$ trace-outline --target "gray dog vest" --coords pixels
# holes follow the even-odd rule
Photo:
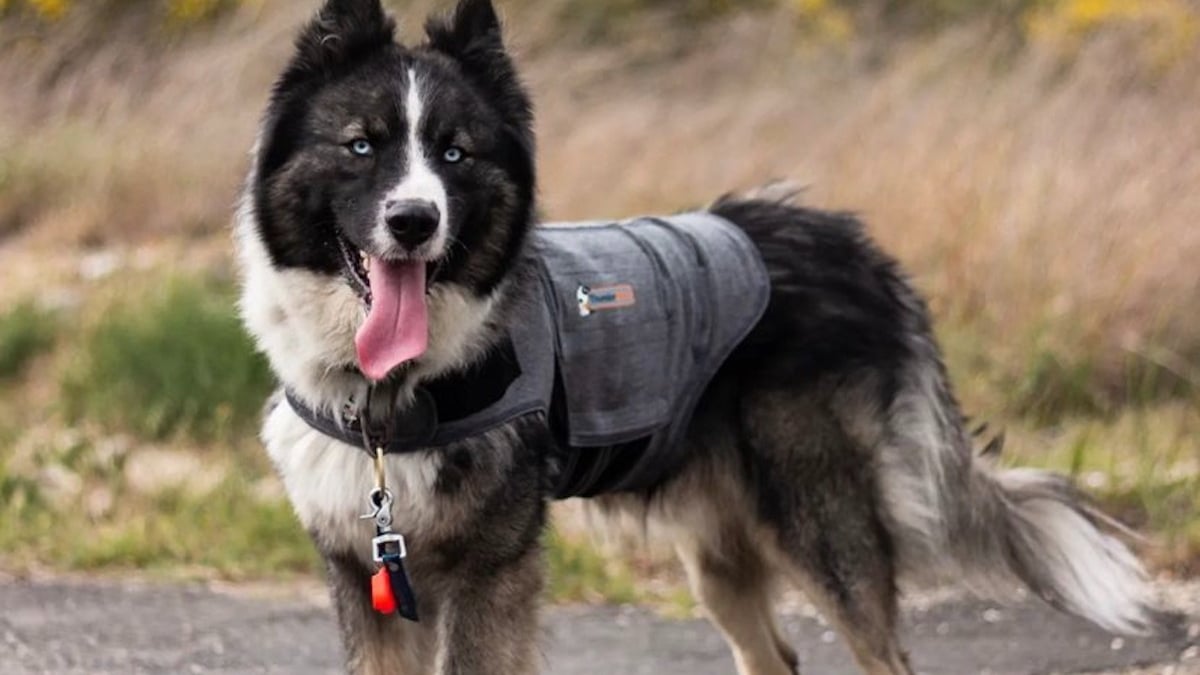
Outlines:
[[[770,296],[767,274],[759,252],[740,227],[709,213],[688,213],[670,217],[538,226],[531,234],[531,249],[538,274],[533,294],[518,305],[508,324],[508,343],[473,372],[458,376],[453,384],[435,382],[419,388],[416,405],[397,413],[386,442],[389,453],[443,446],[493,429],[527,415],[544,415],[567,458],[557,479],[556,497],[651,489],[684,460],[682,437],[704,389],[733,350],[761,318]],[[361,446],[361,432],[319,417],[289,395],[293,407],[317,429]],[[478,408],[460,402],[472,392],[472,379],[501,380],[493,400]]]

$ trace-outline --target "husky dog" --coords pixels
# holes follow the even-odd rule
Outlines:
[[[541,540],[548,498],[585,491],[556,492],[564,467],[585,454],[556,431],[562,383],[556,381],[551,408],[496,421],[480,433],[406,449],[380,459],[391,499],[381,505],[408,543],[404,570],[419,603],[419,623],[373,610],[377,526],[360,518],[376,480],[374,459],[348,430],[383,420],[393,434],[408,433],[407,416],[439,382],[452,382],[452,395],[441,394],[439,414],[496,384],[490,369],[525,309],[539,299],[534,145],[531,104],[503,44],[498,18],[489,0],[462,0],[450,16],[429,20],[423,45],[401,46],[379,0],[328,0],[298,38],[295,53],[275,85],[256,147],[236,225],[243,282],[241,313],[288,393],[268,405],[262,437],[300,519],[325,560],[350,672],[520,675],[538,671],[538,600],[544,584]],[[1036,470],[998,470],[975,451],[932,334],[927,308],[892,259],[876,248],[854,217],[806,209],[770,195],[722,198],[701,215],[724,222],[751,246],[770,300],[704,384],[670,449],[676,458],[665,473],[633,488],[589,490],[602,511],[647,516],[672,536],[695,593],[731,645],[740,674],[796,673],[797,659],[777,628],[771,601],[775,583],[801,587],[843,636],[864,672],[912,673],[896,636],[898,579],[916,573],[946,579],[1023,584],[1053,605],[1118,633],[1149,634],[1164,626],[1165,616],[1153,608],[1140,564],[1062,477]],[[633,286],[599,293],[581,283],[562,298],[580,322],[619,314],[603,305],[646,308]],[[636,441],[587,456],[644,452]],[[392,441],[366,433],[366,449]]]

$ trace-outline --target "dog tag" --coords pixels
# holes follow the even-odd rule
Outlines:
[[[399,534],[381,530],[373,541],[373,558],[382,566],[372,578],[372,601],[376,610],[385,614],[396,613],[404,618],[414,622],[418,622],[417,601],[404,565],[404,560],[407,555],[407,551],[404,538]]]
[[[376,611],[382,614],[393,614],[397,608],[396,599],[392,589],[389,571],[385,568],[380,568],[371,578],[371,593],[373,606]]]

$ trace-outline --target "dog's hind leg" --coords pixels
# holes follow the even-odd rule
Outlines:
[[[665,526],[686,571],[693,594],[723,634],[732,651],[740,675],[793,675],[797,670],[798,657],[777,628],[772,596],[776,573],[766,555],[771,549],[755,512],[754,499],[738,456],[736,437],[720,415],[711,413],[698,416],[692,435],[694,462],[662,489],[650,510],[654,522]],[[620,505],[620,497],[610,500]]]
[[[592,502],[611,525],[634,523],[648,524],[671,541],[683,564],[695,599],[704,607],[714,625],[722,632],[733,654],[740,675],[795,675],[798,665],[797,654],[782,635],[776,622],[772,592],[778,577],[773,555],[773,537],[757,512],[757,496],[735,424],[736,404],[728,389],[714,389],[700,404],[685,441],[689,462],[649,498],[639,494],[602,495]]]
[[[849,562],[837,556],[850,554],[849,550],[833,554],[833,558],[822,559],[818,556],[802,554],[789,575],[838,631],[851,649],[858,664],[868,675],[911,675],[912,671],[896,635],[896,614],[895,593],[891,582],[884,575],[890,571],[885,568],[872,571],[863,568],[870,565],[870,559],[848,563],[869,575],[858,579],[845,578],[839,569]],[[875,558],[872,562],[879,563],[881,559]]]
[[[740,675],[792,675],[796,670],[798,660],[795,652],[783,639],[776,624],[770,594],[771,575],[765,562],[747,536],[730,534],[719,542],[699,537],[692,537],[678,543],[676,548],[685,568],[693,593],[725,636],[732,649]]]
[[[823,406],[793,394],[776,394],[747,409],[744,422],[753,451],[764,520],[777,535],[780,572],[799,586],[847,642],[861,668],[871,675],[912,675],[896,635],[897,596],[891,538],[877,515],[874,475],[869,452],[852,441]]]

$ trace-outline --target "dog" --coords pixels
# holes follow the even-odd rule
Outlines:
[[[283,385],[266,410],[262,438],[294,508],[324,560],[350,672],[520,675],[538,671],[538,599],[543,587],[542,534],[551,497],[585,495],[605,515],[633,514],[662,526],[681,558],[694,593],[726,638],[742,675],[793,674],[798,659],[777,628],[771,601],[777,583],[799,586],[840,633],[865,673],[912,674],[896,633],[898,580],[914,576],[997,585],[1019,582],[1056,607],[1117,633],[1148,635],[1171,623],[1154,604],[1139,561],[1062,476],[1026,469],[999,470],[974,447],[931,330],[928,310],[895,261],[874,245],[854,216],[801,207],[788,195],[728,196],[691,215],[579,228],[583,235],[671,240],[695,279],[664,291],[622,281],[642,269],[631,263],[607,278],[572,278],[566,263],[547,273],[547,257],[579,253],[569,229],[538,226],[532,110],[489,0],[462,0],[450,14],[429,20],[423,45],[402,46],[379,0],[328,0],[298,37],[293,56],[273,87],[235,223],[242,283],[241,315]],[[722,285],[694,271],[710,264],[722,274],[742,274],[735,304],[678,332],[688,341],[702,327],[711,340],[685,343],[680,361],[644,363],[632,382],[604,360],[579,368],[565,355],[601,325],[666,337],[692,304],[707,313]],[[616,422],[619,433],[586,438],[582,399],[643,394],[636,423]],[[674,341],[664,337],[593,345],[607,358],[638,362],[634,351]],[[522,400],[499,416],[490,413],[513,396]],[[562,338],[563,326],[580,326],[581,337]],[[581,395],[596,380],[612,391]],[[643,246],[648,261],[669,250]],[[683,375],[662,377],[690,358]]]

